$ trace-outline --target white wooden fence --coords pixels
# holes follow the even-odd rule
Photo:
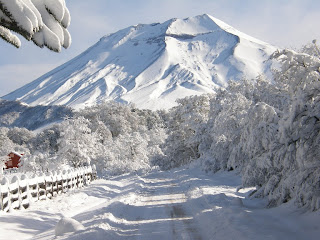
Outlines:
[[[35,202],[42,200],[50,199],[56,195],[64,193],[73,189],[82,187],[89,184],[92,180],[96,179],[96,173],[95,168],[89,167],[83,167],[66,171],[50,172],[43,174],[33,175],[31,178],[24,174],[19,177],[17,176],[13,176],[10,181],[7,177],[3,177],[0,182],[0,210],[7,212],[11,209],[29,208],[31,202]]]

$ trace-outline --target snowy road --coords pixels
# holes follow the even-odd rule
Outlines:
[[[304,213],[290,205],[272,209],[262,209],[263,202],[256,200],[244,200],[248,190],[237,192],[236,188],[241,184],[240,179],[232,173],[222,173],[211,175],[195,170],[180,170],[169,172],[156,172],[142,176],[133,174],[117,177],[107,180],[97,180],[90,186],[72,193],[59,196],[53,199],[35,204],[28,210],[16,211],[8,214],[0,213],[0,239],[75,239],[79,240],[102,239],[140,239],[162,239],[190,239],[194,240],[209,239],[318,239],[320,232],[320,213]],[[76,219],[84,225],[85,230],[55,238],[54,228],[62,215]]]

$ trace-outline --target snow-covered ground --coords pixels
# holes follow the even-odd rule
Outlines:
[[[193,169],[181,169],[165,172],[153,172],[145,175],[129,174],[111,178],[97,180],[87,187],[70,193],[58,196],[51,200],[35,203],[27,210],[15,211],[8,213],[0,212],[0,239],[81,239],[85,240],[98,239],[204,239],[319,239],[320,233],[320,212],[306,212],[302,209],[297,209],[290,203],[277,208],[267,209],[263,200],[245,198],[250,193],[251,189],[243,189],[237,192],[237,187],[241,185],[241,179],[232,172],[209,174]],[[82,230],[57,237],[55,235],[55,227],[62,216],[75,219],[83,225]]]

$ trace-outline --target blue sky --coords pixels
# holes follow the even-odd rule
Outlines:
[[[73,41],[72,46],[58,54],[36,47],[32,42],[22,41],[22,47],[18,50],[0,39],[0,97],[33,80],[55,67],[78,55],[96,42],[103,36],[129,26],[141,23],[163,22],[172,18],[183,18],[207,13],[225,22],[243,32],[264,41],[280,47],[298,48],[303,44],[315,39],[320,40],[320,31],[319,27],[320,17],[320,0],[196,0],[81,0],[65,0],[71,13],[72,21],[69,28]]]

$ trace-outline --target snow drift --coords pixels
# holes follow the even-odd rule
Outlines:
[[[60,219],[60,220],[57,224],[55,228],[55,235],[57,236],[61,236],[66,233],[75,232],[85,229],[83,225],[74,219],[65,217],[64,217]]]
[[[205,14],[200,16],[184,19],[172,19],[166,22],[146,25],[141,24],[124,29],[100,39],[100,41],[79,56],[19,89],[3,97],[8,100],[18,100],[33,105],[66,105],[75,108],[81,108],[110,100],[115,100],[119,102],[134,103],[138,108],[156,109],[169,108],[175,105],[175,99],[188,96],[214,92],[217,88],[226,86],[229,80],[238,80],[245,77],[250,79],[269,70],[269,66],[265,61],[274,52],[275,47],[244,34],[219,20]]]

